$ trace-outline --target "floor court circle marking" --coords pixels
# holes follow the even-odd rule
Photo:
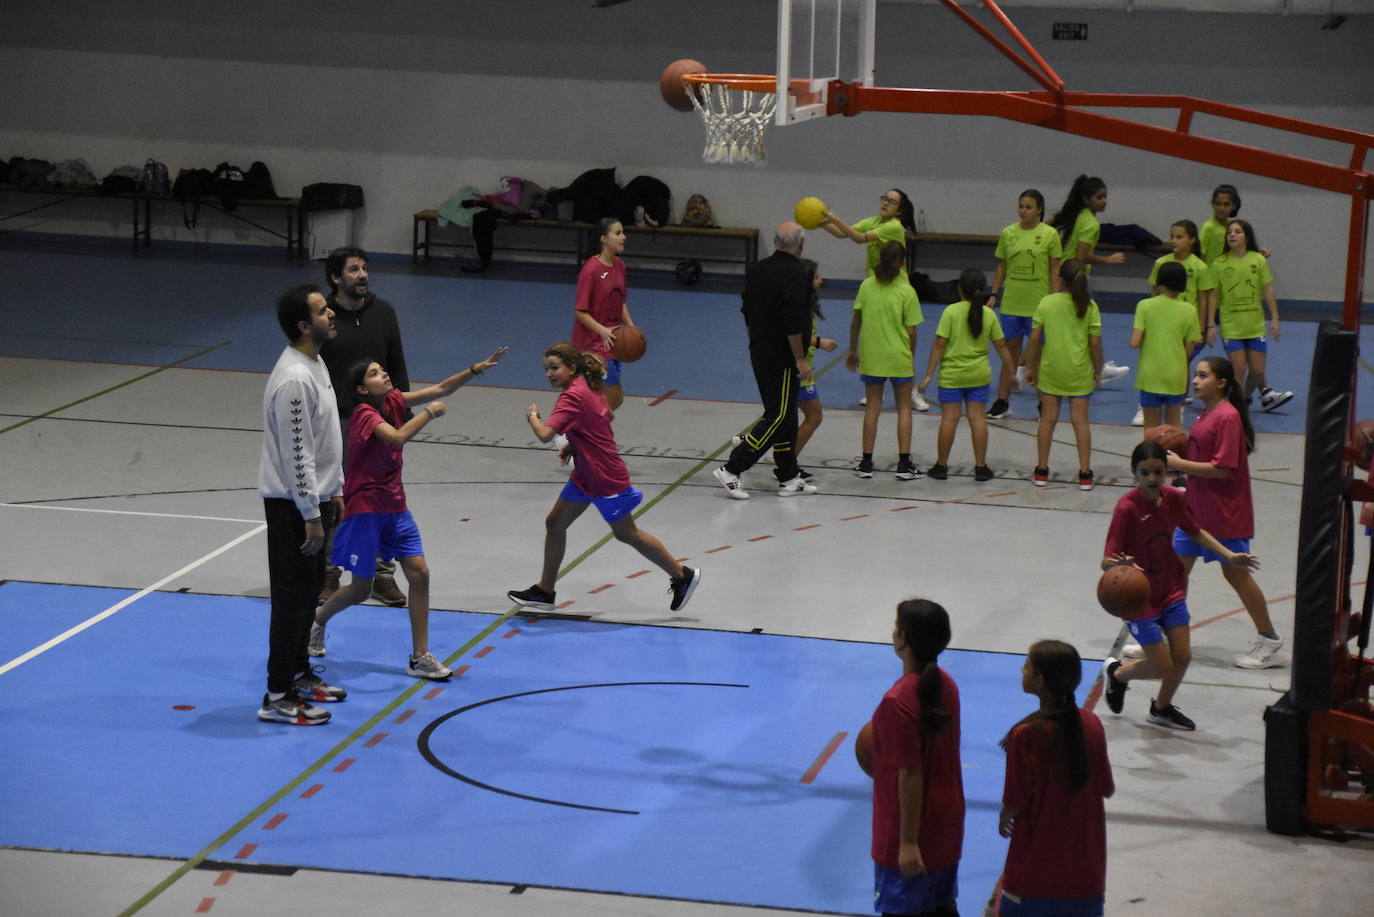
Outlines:
[[[471,710],[491,704],[512,699],[565,691],[599,688],[645,686],[679,686],[749,688],[742,684],[666,681],[606,683],[565,686],[510,694],[479,701],[454,710],[435,719],[422,730],[417,740],[417,747],[426,761],[442,773],[481,789],[512,797],[543,804],[616,814],[639,815],[638,811],[563,801],[523,794],[484,783],[459,772],[448,766],[435,754],[430,745],[430,737],[443,724],[454,717]]]

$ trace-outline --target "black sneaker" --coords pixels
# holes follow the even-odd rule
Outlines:
[[[683,565],[683,577],[670,579],[669,590],[672,596],[670,604],[670,610],[676,612],[685,608],[693,592],[701,581],[701,570]]]
[[[1116,678],[1116,672],[1123,663],[1113,657],[1108,657],[1105,661],[1103,670],[1104,680],[1104,698],[1110,710],[1115,714],[1120,714],[1124,707],[1124,698],[1129,684]]]
[[[273,701],[265,693],[262,704],[256,715],[260,720],[306,726],[326,724],[332,716],[329,711],[305,702],[292,691],[287,691],[283,698]]]
[[[975,481],[982,482],[990,480],[994,477],[994,473],[990,467],[986,465],[980,465],[975,467],[974,472]]]
[[[895,477],[899,480],[918,480],[926,476],[911,460],[906,461],[900,461],[896,470]]]
[[[522,607],[546,611],[555,609],[555,593],[545,591],[536,584],[525,590],[510,590],[507,594],[509,599]]]
[[[864,459],[859,462],[857,466],[853,469],[855,475],[861,478],[873,478],[874,466],[871,460]]]
[[[1173,705],[1167,705],[1162,708],[1157,708],[1152,698],[1150,703],[1149,718],[1152,723],[1186,731],[1193,731],[1196,727],[1194,721],[1184,715]]]
[[[948,468],[946,464],[938,464],[932,464],[926,473],[928,477],[937,480],[946,480],[948,477]]]
[[[303,700],[316,703],[329,703],[343,701],[347,696],[347,692],[344,688],[327,684],[313,669],[297,677],[293,683],[292,690]]]
[[[1011,416],[1010,406],[1005,399],[998,398],[992,403],[991,407],[987,410],[986,415],[989,419],[999,419]]]

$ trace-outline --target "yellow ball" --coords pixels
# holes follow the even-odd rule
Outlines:
[[[824,222],[826,215],[826,205],[819,199],[815,197],[806,197],[799,201],[794,208],[794,220],[805,229],[809,230],[817,228]]]

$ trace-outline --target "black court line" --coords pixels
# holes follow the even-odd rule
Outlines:
[[[661,681],[645,681],[575,685],[521,692],[487,699],[464,706],[439,717],[427,725],[420,733],[417,739],[417,746],[422,756],[433,767],[445,774],[475,787],[503,795],[538,803],[590,811],[597,811],[615,814],[638,815],[637,811],[563,801],[523,794],[484,783],[452,769],[439,759],[430,746],[430,738],[436,729],[452,718],[471,710],[491,704],[512,699],[565,691],[595,688],[641,686],[689,686],[749,688],[744,684]]]

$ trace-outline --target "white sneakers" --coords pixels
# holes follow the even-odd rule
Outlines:
[[[1116,364],[1114,361],[1107,361],[1104,365],[1100,378],[1100,383],[1104,384],[1111,381],[1121,378],[1129,374],[1131,367]]]
[[[802,477],[798,476],[786,482],[779,483],[778,492],[779,497],[785,497],[814,494],[818,492],[818,488]]]
[[[1137,427],[1144,427],[1143,407],[1138,407],[1131,421],[1131,425]]]
[[[926,400],[921,393],[913,389],[911,401],[913,409],[919,412],[926,412],[930,410],[930,405]]]
[[[744,488],[740,477],[727,471],[724,466],[719,466],[711,472],[718,482],[723,486],[730,497],[739,500],[749,499],[749,494]]]

